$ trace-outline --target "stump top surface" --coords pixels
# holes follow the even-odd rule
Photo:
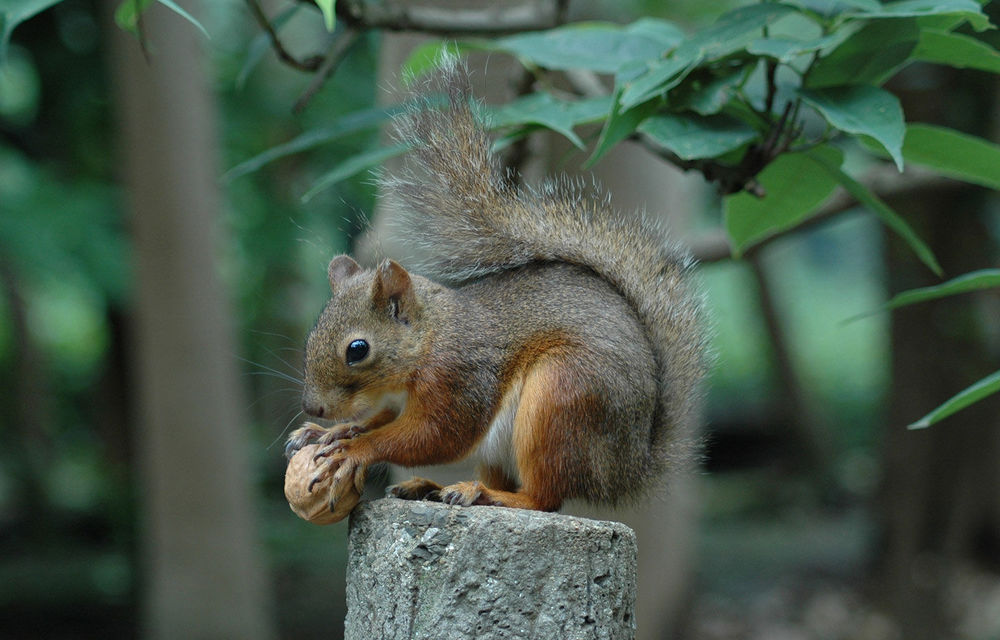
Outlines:
[[[502,507],[482,506],[463,507],[423,500],[414,501],[391,498],[383,498],[378,500],[361,502],[351,515],[351,529],[373,522],[407,523],[413,526],[458,527],[481,526],[485,524],[508,528],[513,532],[551,528],[568,531],[589,532],[603,531],[616,533],[634,541],[635,535],[631,528],[619,522],[598,520],[556,513]]]

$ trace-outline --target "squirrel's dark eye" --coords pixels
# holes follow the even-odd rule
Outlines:
[[[369,354],[369,344],[364,340],[359,339],[351,342],[346,349],[346,363],[350,365],[354,364],[364,359]]]

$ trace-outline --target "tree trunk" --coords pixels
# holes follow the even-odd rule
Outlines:
[[[155,638],[267,638],[273,636],[255,533],[244,402],[239,389],[228,300],[219,280],[216,259],[219,250],[215,107],[203,70],[203,36],[185,20],[155,3],[143,15],[143,30],[150,44],[149,62],[145,61],[137,41],[113,27],[112,67],[121,133],[121,151],[130,209],[135,271],[134,369],[137,375],[139,501],[143,517],[144,636]],[[109,13],[120,3],[108,1]]]
[[[984,340],[984,318],[975,296],[962,296],[900,309],[892,314],[892,385],[884,454],[884,483],[881,497],[882,539],[875,587],[905,638],[915,640],[947,637],[953,633],[951,615],[946,606],[946,589],[959,561],[975,559],[978,544],[987,541],[995,552],[998,529],[995,514],[998,485],[996,462],[1000,457],[997,434],[1000,401],[995,397],[964,410],[926,430],[908,431],[905,427],[954,394],[995,369]],[[955,197],[925,198],[899,207],[932,247],[949,277],[989,265],[990,236],[979,214],[983,199],[974,193]],[[895,292],[927,284],[931,278],[903,241],[893,236],[889,243],[890,291]]]

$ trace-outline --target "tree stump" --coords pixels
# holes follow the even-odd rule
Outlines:
[[[635,635],[636,560],[637,550],[634,532],[621,523],[598,521],[556,514],[497,507],[455,507],[432,502],[389,499],[360,504],[351,515],[345,632],[346,640],[455,638],[630,639]]]

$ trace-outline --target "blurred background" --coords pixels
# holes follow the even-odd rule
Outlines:
[[[318,528],[293,516],[283,497],[283,436],[298,423],[302,342],[327,298],[326,263],[335,254],[355,250],[370,257],[384,242],[365,233],[365,221],[376,209],[376,187],[366,171],[303,201],[302,196],[333,166],[372,146],[374,131],[345,135],[242,176],[224,177],[226,171],[274,146],[385,99],[399,52],[413,43],[371,32],[354,41],[336,71],[299,111],[292,108],[314,79],[277,61],[246,4],[237,1],[187,4],[211,36],[157,5],[143,19],[144,45],[114,24],[115,1],[66,0],[17,27],[0,75],[0,638],[174,637],[340,637],[343,617],[347,523]],[[705,405],[705,464],[679,488],[685,522],[646,534],[678,567],[670,590],[643,596],[673,613],[639,628],[646,638],[1000,638],[1000,405],[994,396],[923,432],[905,427],[1000,363],[1000,294],[993,290],[850,320],[879,306],[894,292],[935,283],[930,273],[867,212],[851,210],[773,242],[747,262],[711,257],[700,267],[714,328],[715,364]],[[955,184],[892,202],[932,246],[948,275],[999,265],[1000,216],[995,193]],[[714,237],[720,226],[719,196],[698,177],[653,168],[653,156],[609,156],[596,169],[621,205],[673,210],[675,233],[696,246]],[[996,141],[1000,135],[997,81],[985,73],[914,67],[893,83],[911,120],[937,122]],[[694,28],[716,17],[726,3],[578,2],[570,17],[624,21],[655,14]],[[328,46],[329,36],[315,7],[263,2],[270,16],[288,14],[281,33],[298,56]],[[536,171],[577,171],[583,159],[543,137],[533,143]]]

